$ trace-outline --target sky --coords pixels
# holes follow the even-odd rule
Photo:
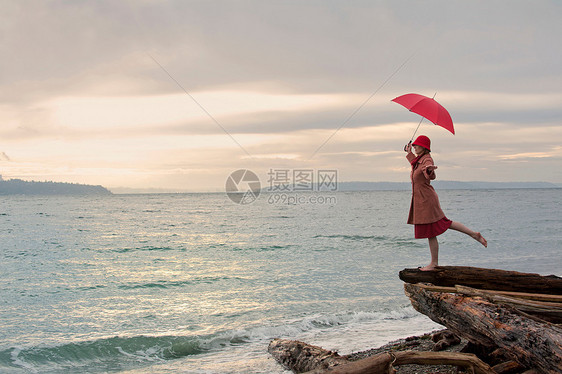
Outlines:
[[[4,179],[44,180],[103,185],[114,191],[222,191],[230,173],[241,168],[254,171],[265,187],[270,171],[337,170],[338,181],[409,181],[409,168],[403,148],[415,131],[421,117],[390,100],[405,93],[416,93],[433,97],[451,113],[455,128],[455,136],[424,119],[417,134],[432,138],[432,154],[441,180],[472,181],[544,181],[562,184],[562,50],[560,46],[562,1],[455,1],[292,0],[76,1],[0,0],[0,173]]]

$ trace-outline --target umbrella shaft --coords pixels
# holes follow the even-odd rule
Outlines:
[[[423,120],[423,117],[422,117],[418,125],[411,138],[410,142],[412,142],[421,124]]]

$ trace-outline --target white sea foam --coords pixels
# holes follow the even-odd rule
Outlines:
[[[17,367],[20,367],[30,372],[34,373],[38,372],[34,365],[30,364],[26,362],[22,359],[19,356],[23,348],[19,347],[14,347],[11,352],[10,354],[13,365]]]

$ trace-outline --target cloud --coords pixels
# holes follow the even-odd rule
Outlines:
[[[525,153],[521,153],[505,155],[499,155],[498,157],[503,160],[516,160],[534,158],[547,158],[552,157],[552,155],[545,152],[529,152]]]
[[[483,2],[449,5],[438,2],[396,2],[384,4],[360,1],[351,6],[345,2],[295,2],[245,1],[214,3],[188,1],[156,2],[101,2],[71,3],[55,1],[49,3],[23,2],[10,3],[4,14],[4,31],[7,38],[6,51],[16,55],[4,64],[3,84],[47,78],[60,81],[76,80],[81,74],[94,75],[102,68],[113,75],[141,79],[150,69],[142,55],[149,51],[189,90],[205,90],[228,86],[272,82],[287,89],[303,92],[368,91],[383,81],[412,53],[416,53],[403,78],[394,82],[400,88],[429,86],[445,89],[471,89],[513,90],[525,78],[523,89],[531,91],[557,91],[560,81],[555,64],[562,59],[556,48],[551,48],[554,36],[561,29],[554,15],[561,9],[558,4],[542,1],[530,3],[511,2],[509,7]],[[540,14],[541,23],[529,22],[529,14]],[[152,78],[159,74],[157,66],[153,66]],[[516,80],[504,79],[515,74],[520,77]]]
[[[562,50],[556,47],[562,27],[558,19],[562,4],[550,1],[451,2],[435,1],[415,2],[329,1],[264,1],[242,0],[234,2],[154,1],[39,2],[24,0],[4,3],[0,21],[2,35],[0,69],[0,133],[4,149],[13,159],[3,174],[73,178],[114,185],[145,184],[155,187],[186,184],[196,173],[198,183],[222,184],[222,173],[246,164],[259,169],[276,164],[288,166],[338,167],[353,180],[403,180],[408,178],[401,148],[416,128],[420,117],[389,101],[394,97],[409,92],[433,95],[451,112],[457,132],[455,137],[424,121],[419,131],[433,139],[440,165],[451,167],[440,172],[451,179],[520,179],[519,161],[529,162],[525,177],[562,182],[549,170],[559,157],[562,72]],[[253,158],[245,154],[162,70],[147,54],[151,54]],[[385,85],[349,122],[344,121],[386,81]]]

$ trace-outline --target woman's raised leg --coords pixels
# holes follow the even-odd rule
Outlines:
[[[479,242],[485,247],[487,247],[487,242],[485,238],[478,232],[476,232],[470,229],[461,223],[454,221],[453,221],[450,227],[452,229],[466,234],[470,236]]]

